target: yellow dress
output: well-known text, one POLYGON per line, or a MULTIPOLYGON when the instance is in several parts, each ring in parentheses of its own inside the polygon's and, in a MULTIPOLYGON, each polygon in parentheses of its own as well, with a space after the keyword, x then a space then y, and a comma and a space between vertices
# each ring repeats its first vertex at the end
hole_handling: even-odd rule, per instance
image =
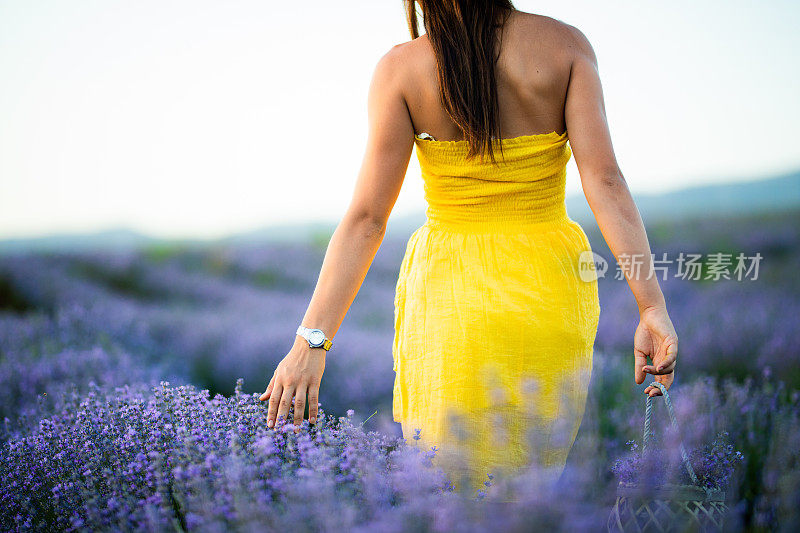
POLYGON ((436 141, 422 135, 415 136, 416 151, 421 166, 426 202, 426 222, 411 235, 401 265, 395 296, 393 420, 402 424, 403 437, 411 444, 435 448, 434 465, 441 467, 459 491, 466 489, 474 495, 492 473, 494 482, 532 462, 560 474, 583 416, 592 364, 593 347, 600 313, 596 276, 591 261, 581 262, 592 249, 582 227, 567 215, 565 203, 566 165, 572 155, 566 131, 494 140, 495 147, 502 143, 505 159, 495 150, 498 163, 466 161, 467 141, 436 141))

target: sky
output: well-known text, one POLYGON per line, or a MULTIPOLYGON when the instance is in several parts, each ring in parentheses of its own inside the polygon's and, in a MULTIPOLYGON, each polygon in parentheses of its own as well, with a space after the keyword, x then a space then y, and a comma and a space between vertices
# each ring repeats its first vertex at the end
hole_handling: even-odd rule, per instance
MULTIPOLYGON (((271 0, 93 0, 0 0, 0 239, 98 231, 122 227, 164 238, 213 238, 276 224, 340 220, 349 204, 365 148, 367 129, 367 91, 375 64, 393 45, 410 40, 401 0, 275 2, 271 0)), ((596 51, 615 154, 633 193, 655 193, 695 185, 764 178, 800 168, 799 99, 800 2, 785 0, 728 0, 516 2, 516 9, 554 17, 581 29, 596 51)), ((420 211, 426 206, 415 154, 391 217, 420 211)), ((582 192, 574 157, 568 165, 568 195, 582 192)))

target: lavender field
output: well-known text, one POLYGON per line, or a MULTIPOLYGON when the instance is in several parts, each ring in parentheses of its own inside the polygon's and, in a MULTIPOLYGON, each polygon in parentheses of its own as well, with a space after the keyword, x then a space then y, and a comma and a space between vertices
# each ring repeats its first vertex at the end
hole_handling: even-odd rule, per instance
MULTIPOLYGON (((125 252, 26 253, 0 255, 0 427, 1 529, 8 531, 48 530, 309 531, 453 531, 604 530, 621 472, 618 462, 630 456, 631 441, 641 440, 645 386, 633 383, 632 341, 639 314, 626 283, 609 272, 600 282, 601 313, 587 413, 563 475, 557 484, 548 484, 537 465, 513 480, 487 476, 486 489, 477 494, 459 493, 429 459, 435 452, 405 441, 391 416, 393 308, 394 290, 406 240, 387 236, 328 356, 320 394, 321 414, 318 423, 294 435, 290 425, 266 428, 266 405, 258 401, 276 365, 289 350, 315 284, 328 240, 312 245, 156 245, 125 252), (520 501, 496 505, 494 496, 512 491, 520 501)), ((696 470, 723 479, 729 509, 725 529, 797 531, 800 526, 800 211, 768 215, 690 220, 648 226, 653 253, 674 258, 682 253, 762 255, 756 279, 707 279, 714 268, 704 261, 701 280, 681 279, 672 264, 662 285, 680 341, 676 379, 671 391, 687 449, 699 450, 725 431, 733 454, 697 457, 696 470)), ((600 234, 585 226, 595 252, 613 260, 600 234)), ((656 432, 667 428, 665 411, 657 404, 656 432)))

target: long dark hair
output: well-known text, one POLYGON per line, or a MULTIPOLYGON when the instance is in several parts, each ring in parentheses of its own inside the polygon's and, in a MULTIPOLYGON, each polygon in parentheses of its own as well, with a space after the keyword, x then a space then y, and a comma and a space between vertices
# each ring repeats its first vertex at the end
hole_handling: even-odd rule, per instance
POLYGON ((436 54, 440 99, 445 110, 463 134, 469 145, 467 158, 471 159, 480 154, 482 160, 485 153, 495 162, 492 138, 500 139, 499 109, 495 71, 495 66, 499 53, 498 29, 502 27, 514 8, 510 0, 404 0, 410 33, 413 39, 419 37, 416 3, 421 5, 424 28, 436 54))

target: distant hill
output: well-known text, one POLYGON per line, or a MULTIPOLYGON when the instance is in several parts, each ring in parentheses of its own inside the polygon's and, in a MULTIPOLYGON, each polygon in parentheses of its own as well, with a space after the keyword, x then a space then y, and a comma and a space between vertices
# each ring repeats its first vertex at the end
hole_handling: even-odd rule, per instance
POLYGON ((157 240, 147 236, 125 228, 119 228, 84 234, 55 234, 38 237, 0 240, 0 252, 4 253, 23 252, 30 250, 65 251, 92 249, 128 249, 140 246, 157 240))
MULTIPOLYGON (((692 187, 661 194, 633 194, 645 223, 657 222, 667 218, 684 217, 696 217, 737 214, 751 214, 769 210, 776 211, 800 207, 800 170, 771 178, 692 187)), ((152 238, 124 228, 88 234, 74 234, 52 235, 34 238, 0 240, 0 253, 8 253, 39 250, 129 249, 158 242, 201 245, 211 243, 238 245, 256 244, 266 242, 326 242, 336 225, 337 221, 275 225, 234 235, 213 241, 187 239, 172 241, 152 238)), ((416 213, 391 217, 387 229, 387 237, 405 238, 425 221, 424 209, 416 213)), ((575 194, 566 199, 568 216, 581 223, 590 226, 597 224, 583 194, 575 194)))
POLYGON ((285 242, 290 241, 294 242, 313 241, 319 239, 328 240, 331 234, 335 229, 338 222, 333 221, 329 222, 291 223, 276 225, 237 234, 222 238, 218 242, 226 244, 240 245, 255 244, 265 242, 285 242))
MULTIPOLYGON (((750 214, 770 210, 794 209, 800 206, 800 171, 768 179, 691 187, 660 194, 634 194, 634 199, 645 222, 653 222, 678 216, 709 216, 727 214, 750 214)), ((581 222, 595 219, 583 195, 574 195, 567 198, 567 207, 570 217, 581 222)))

